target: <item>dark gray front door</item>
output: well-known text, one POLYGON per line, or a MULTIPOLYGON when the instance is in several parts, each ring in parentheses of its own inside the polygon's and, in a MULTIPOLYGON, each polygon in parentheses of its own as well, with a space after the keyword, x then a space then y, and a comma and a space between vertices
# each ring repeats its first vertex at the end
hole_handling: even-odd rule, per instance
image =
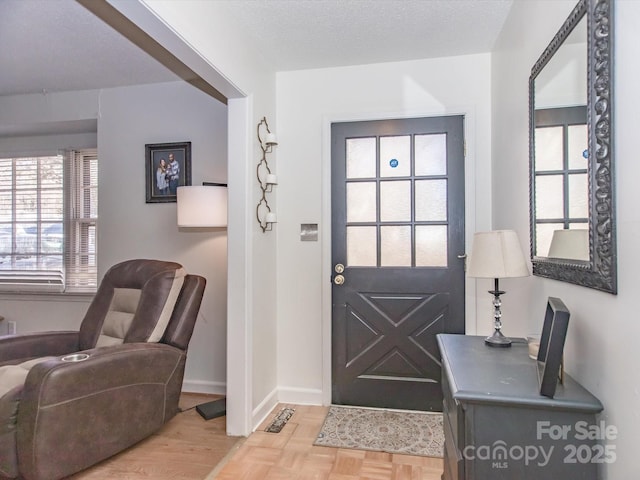
POLYGON ((439 333, 464 333, 464 261, 457 257, 464 253, 464 149, 462 116, 340 123, 332 124, 332 214, 333 306, 332 329, 332 401, 337 404, 438 411, 442 409, 440 358, 435 336, 439 333))

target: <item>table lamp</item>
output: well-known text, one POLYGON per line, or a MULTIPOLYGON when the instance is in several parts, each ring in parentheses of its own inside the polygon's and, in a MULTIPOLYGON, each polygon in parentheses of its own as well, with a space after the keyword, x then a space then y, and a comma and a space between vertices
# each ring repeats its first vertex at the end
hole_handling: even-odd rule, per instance
POLYGON ((486 344, 493 347, 511 347, 511 340, 502 334, 501 307, 500 295, 506 292, 499 289, 499 278, 521 277, 531 275, 516 232, 511 230, 497 230, 499 231, 478 232, 474 234, 472 249, 466 273, 471 277, 480 278, 494 278, 494 290, 488 292, 494 295, 493 305, 494 309, 494 333, 485 339, 486 344))

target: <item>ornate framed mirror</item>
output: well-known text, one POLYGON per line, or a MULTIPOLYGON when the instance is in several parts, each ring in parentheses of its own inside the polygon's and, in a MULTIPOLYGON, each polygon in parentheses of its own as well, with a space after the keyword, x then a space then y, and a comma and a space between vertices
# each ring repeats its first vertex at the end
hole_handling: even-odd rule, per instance
POLYGON ((612 0, 580 0, 572 12, 533 67, 529 81, 530 220, 531 254, 534 275, 560 280, 612 293, 617 293, 613 136, 613 115, 612 0))

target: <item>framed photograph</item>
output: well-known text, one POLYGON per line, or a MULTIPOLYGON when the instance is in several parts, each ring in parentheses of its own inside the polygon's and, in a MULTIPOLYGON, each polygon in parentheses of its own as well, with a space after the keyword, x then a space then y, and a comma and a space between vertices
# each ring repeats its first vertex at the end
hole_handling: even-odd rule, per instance
POLYGON ((176 202, 177 187, 191 185, 191 142, 183 142, 179 143, 145 144, 146 154, 146 203, 157 203, 176 202))
POLYGON ((540 394, 550 398, 554 397, 557 385, 562 375, 562 362, 564 345, 567 331, 570 313, 565 305, 560 299, 553 297, 549 297, 547 304, 537 360, 538 364, 538 375, 540 387, 540 394))

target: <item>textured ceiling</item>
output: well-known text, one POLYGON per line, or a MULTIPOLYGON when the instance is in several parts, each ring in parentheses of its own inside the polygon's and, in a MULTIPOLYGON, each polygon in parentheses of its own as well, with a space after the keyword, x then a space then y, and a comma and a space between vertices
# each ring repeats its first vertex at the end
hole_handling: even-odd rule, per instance
POLYGON ((0 0, 0 95, 12 95, 30 93, 91 89, 180 80, 174 74, 73 0, 0 0))
MULTIPOLYGON (((277 70, 289 70, 374 63, 486 52, 491 50, 507 16, 513 0, 199 0, 219 2, 218 7, 227 11, 230 21, 248 37, 254 39, 256 46, 277 70)), ((178 80, 176 76, 73 0, 0 0, 0 95, 90 89, 178 80)))
POLYGON ((229 12, 239 29, 256 40, 256 45, 279 71, 385 62, 460 55, 491 51, 511 8, 513 0, 270 0, 263 1, 236 0, 224 0, 220 6, 229 12))

